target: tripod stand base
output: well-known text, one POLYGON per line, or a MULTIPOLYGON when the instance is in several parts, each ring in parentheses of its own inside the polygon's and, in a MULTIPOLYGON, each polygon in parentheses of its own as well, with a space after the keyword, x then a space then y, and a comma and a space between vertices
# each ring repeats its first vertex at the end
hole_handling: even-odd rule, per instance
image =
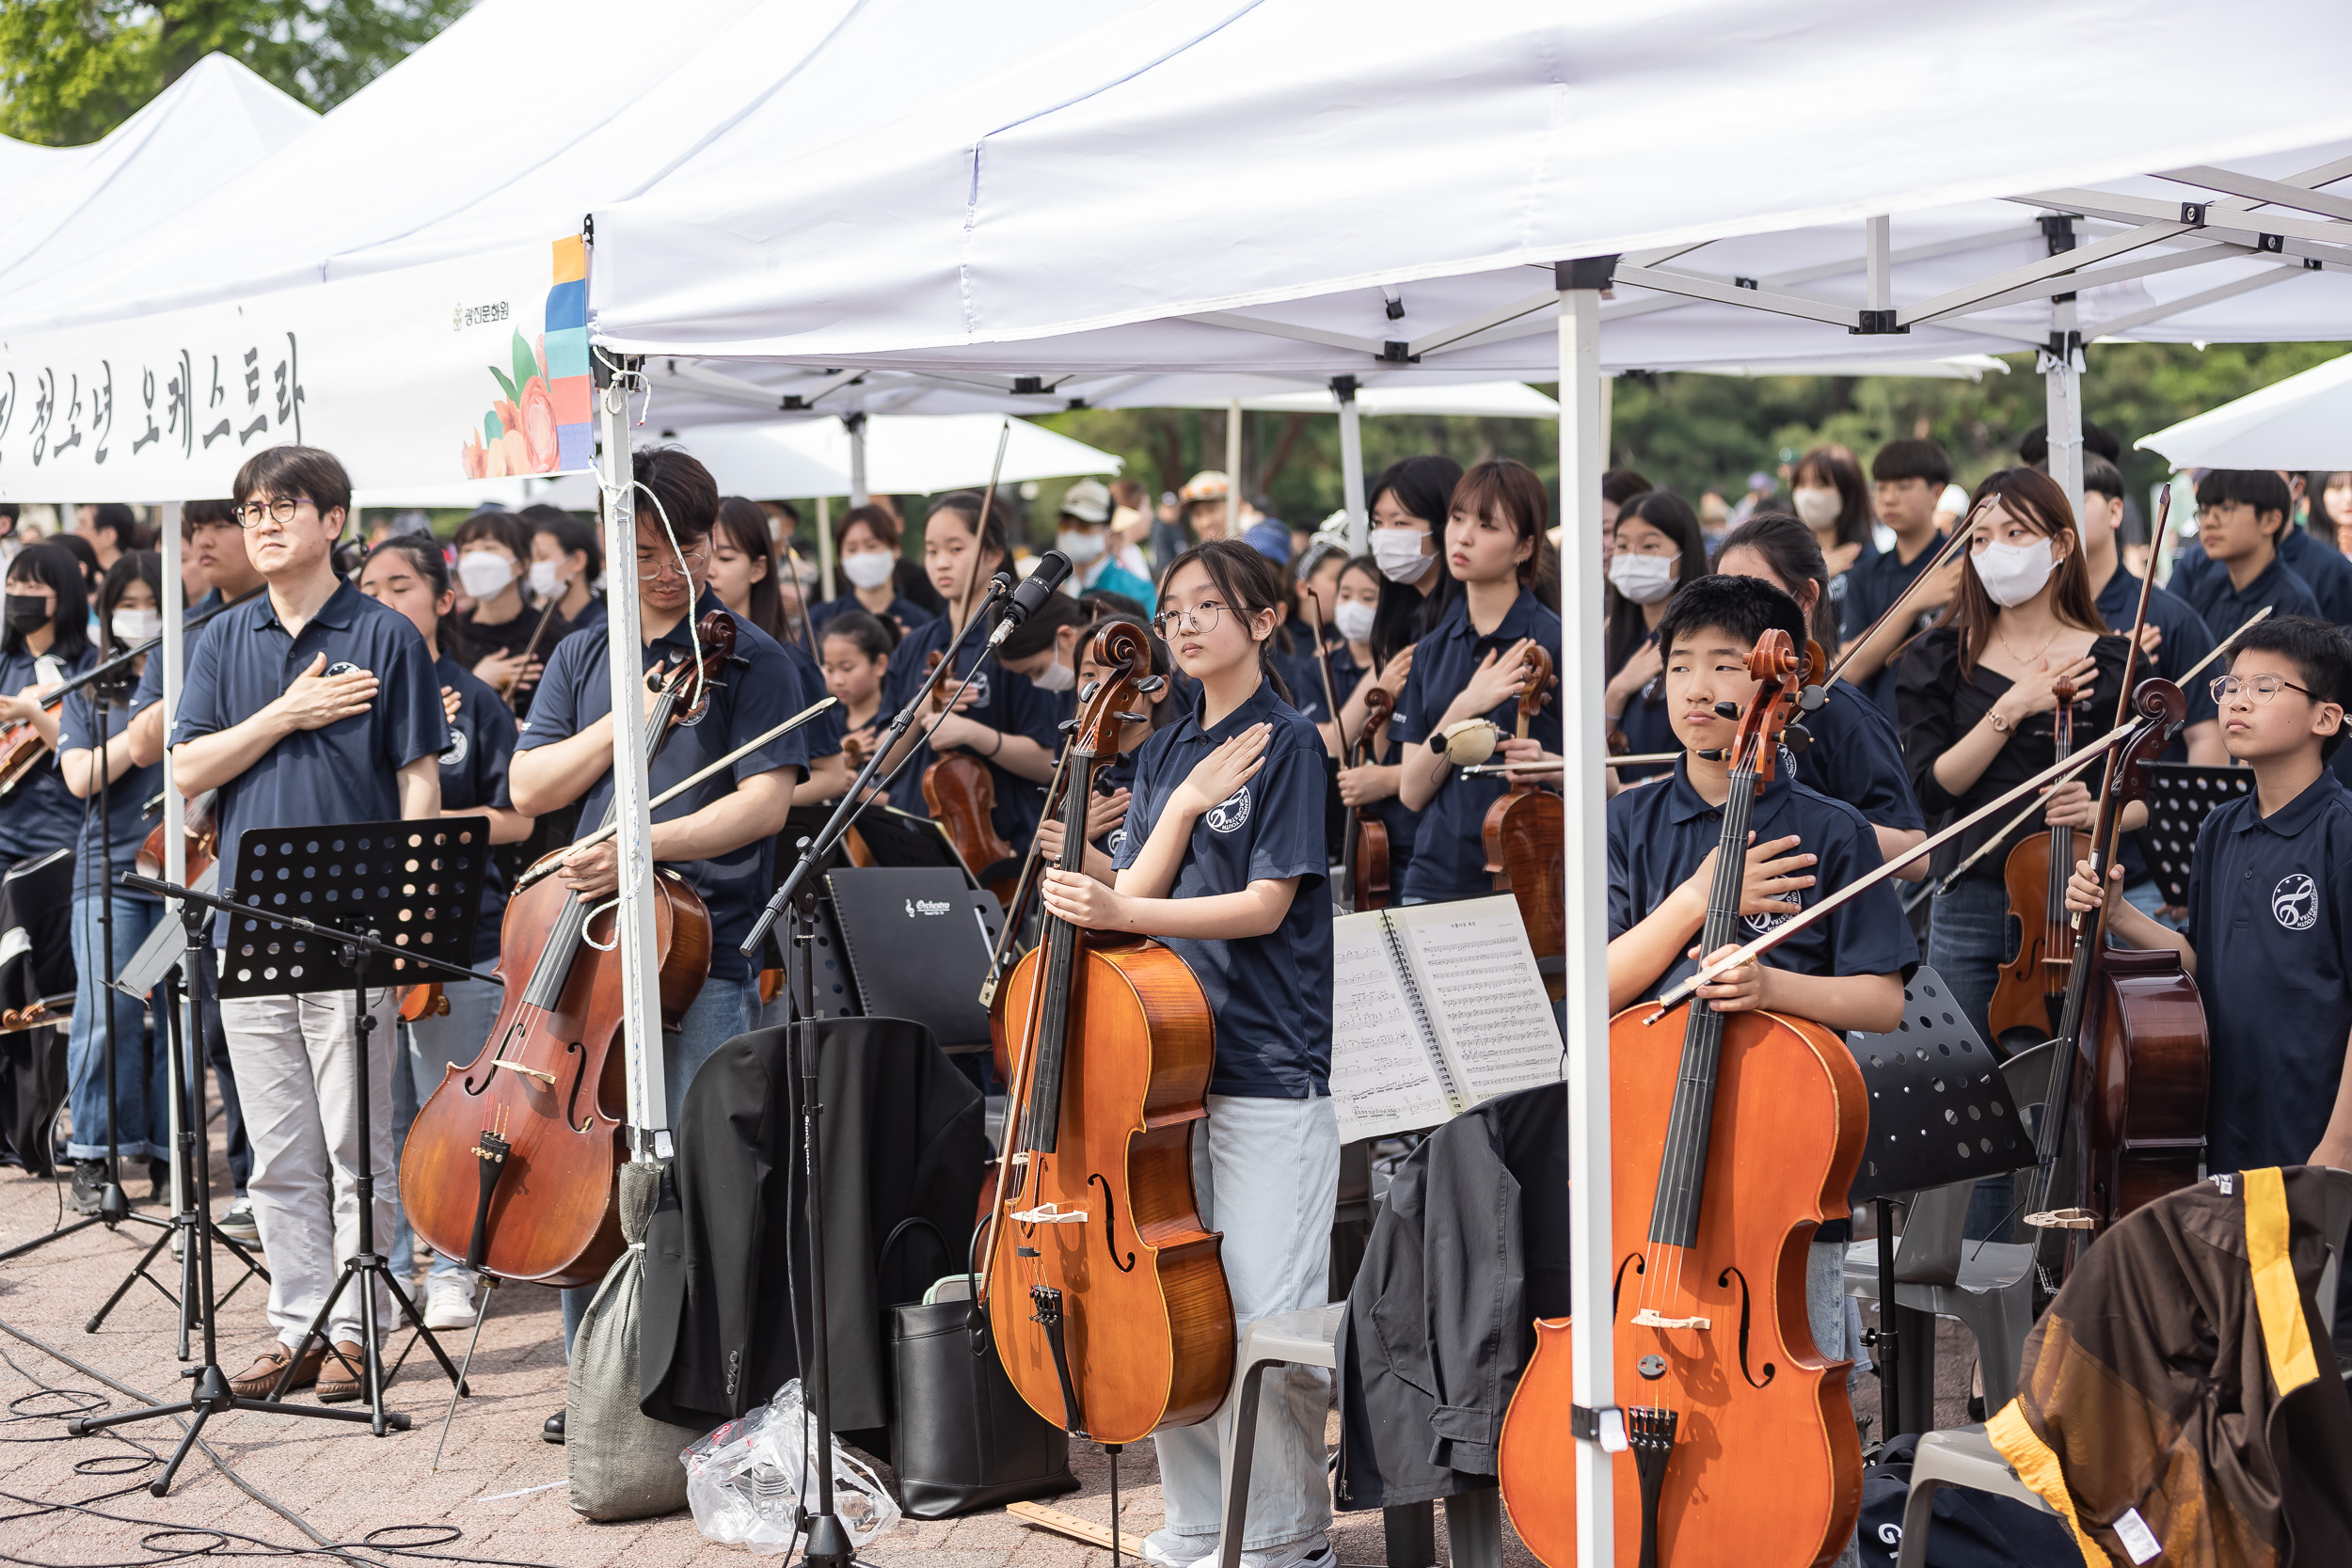
MULTIPOLYGON (((218 1366, 209 1365, 192 1370, 196 1386, 191 1399, 101 1417, 73 1418, 66 1423, 68 1434, 82 1437, 142 1420, 186 1415, 192 1417, 188 1429, 161 1476, 146 1489, 156 1498, 167 1496, 181 1465, 199 1440, 206 1421, 214 1415, 238 1411, 255 1411, 337 1421, 366 1423, 377 1418, 371 1411, 286 1405, 276 1401, 243 1398, 230 1393, 228 1380, 218 1366)), ((407 1430, 410 1424, 407 1415, 394 1413, 383 1418, 391 1430, 407 1430)))

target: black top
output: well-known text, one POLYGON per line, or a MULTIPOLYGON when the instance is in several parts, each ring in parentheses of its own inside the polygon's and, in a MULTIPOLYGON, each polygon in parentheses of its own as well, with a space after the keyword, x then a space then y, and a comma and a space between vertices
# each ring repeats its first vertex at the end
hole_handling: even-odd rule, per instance
MULTIPOLYGON (((1939 533, 1906 562, 1895 549, 1862 558, 1836 581, 1846 586, 1841 605, 1840 637, 1851 641, 1867 631, 1934 559, 1947 539, 1939 533)), ((1900 659, 1891 658, 1859 688, 1893 720, 1899 720, 1897 670, 1900 659)), ((1944 607, 1939 604, 1915 602, 1906 617, 1910 632, 1915 635, 1932 625, 1944 607)))
MULTIPOLYGON (((1917 639, 1900 667, 1899 693, 1902 715, 1903 748, 1917 801, 1932 821, 1946 825, 2046 769, 2056 760, 2054 711, 2038 714, 2019 724, 1971 788, 1956 797, 1935 782, 1932 764, 1979 723, 2013 683, 1979 662, 1969 679, 1962 680, 1956 628, 1934 628, 1917 639)), ((2106 634, 2094 641, 2095 683, 2090 696, 2075 705, 2074 731, 2076 749, 2105 735, 2112 726, 2129 639, 2123 637, 2106 634)), ((1935 852, 1930 866, 1940 879, 2001 829, 2005 819, 1997 815, 1935 852)), ((2001 880, 2008 848, 2044 826, 2038 812, 2022 823, 2005 845, 1970 866, 1967 878, 2001 880)), ((2089 769, 2090 786, 2096 789, 2098 764, 2089 769)))

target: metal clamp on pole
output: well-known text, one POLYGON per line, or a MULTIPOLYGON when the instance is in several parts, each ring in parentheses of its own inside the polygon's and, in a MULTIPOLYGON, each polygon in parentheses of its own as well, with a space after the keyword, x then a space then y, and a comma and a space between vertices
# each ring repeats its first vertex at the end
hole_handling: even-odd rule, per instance
POLYGON ((1597 1443, 1605 1452, 1626 1452, 1629 1447, 1623 1409, 1613 1406, 1597 1409, 1572 1404, 1570 1408, 1570 1435, 1580 1440, 1597 1443))

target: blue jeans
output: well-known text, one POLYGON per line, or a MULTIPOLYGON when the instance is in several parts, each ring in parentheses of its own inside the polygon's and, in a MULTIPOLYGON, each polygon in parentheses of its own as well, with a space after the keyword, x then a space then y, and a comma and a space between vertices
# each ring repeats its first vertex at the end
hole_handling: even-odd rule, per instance
MULTIPOLYGON (((504 998, 502 986, 496 982, 462 982, 446 987, 449 1013, 397 1025, 403 1049, 393 1063, 393 1124, 395 1193, 400 1154, 420 1108, 443 1081, 445 1066, 453 1063, 461 1067, 473 1060, 489 1036, 504 998)), ((403 1210, 397 1219, 389 1256, 394 1275, 405 1284, 414 1274, 414 1237, 403 1210)), ((429 1273, 435 1278, 465 1275, 463 1259, 436 1253, 429 1273)))
MULTIPOLYGON (((726 1041, 755 1027, 760 1007, 756 976, 739 980, 708 980, 681 1020, 680 1033, 662 1036, 665 1068, 668 1126, 675 1130, 681 1119, 684 1098, 694 1074, 726 1041)), ((596 1287, 591 1284, 561 1291, 566 1355, 596 1287)))
MULTIPOLYGON (((1981 1039, 1992 1041, 1987 1017, 2007 942, 2008 906, 2003 883, 1988 878, 1970 878, 1933 897, 1926 962, 1942 976, 1949 992, 1981 1039)), ((2012 1180, 2006 1175, 1979 1180, 1973 1193, 1963 1233, 1968 1240, 2009 1240, 2012 1180)))
POLYGON ((94 889, 74 898, 72 942, 77 974, 76 1000, 68 1036, 69 1100, 72 1128, 67 1152, 75 1160, 103 1159, 107 1152, 107 1109, 103 1066, 105 1043, 102 998, 112 1006, 116 1031, 115 1098, 117 1149, 121 1159, 168 1160, 170 1151, 167 1053, 160 1037, 151 1043, 144 1018, 144 1004, 106 984, 162 919, 162 903, 119 892, 113 895, 113 971, 105 966, 100 894, 94 889))

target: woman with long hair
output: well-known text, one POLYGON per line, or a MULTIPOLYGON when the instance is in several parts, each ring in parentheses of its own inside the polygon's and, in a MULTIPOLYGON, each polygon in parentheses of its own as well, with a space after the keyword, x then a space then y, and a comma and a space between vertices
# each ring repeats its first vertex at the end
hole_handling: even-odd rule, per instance
MULTIPOLYGON (((1423 453, 1395 462, 1381 473, 1369 491, 1370 555, 1380 578, 1379 601, 1368 640, 1373 681, 1387 689, 1392 702, 1401 696, 1410 669, 1414 646, 1461 600, 1462 589, 1444 562, 1443 534, 1453 494, 1464 472, 1450 457, 1423 453)), ((1338 727, 1352 736, 1359 732, 1364 720, 1363 693, 1370 689, 1361 684, 1343 701, 1338 727)))
MULTIPOLYGON (((603 594, 595 586, 602 576, 602 544, 596 528, 581 519, 552 506, 533 505, 518 515, 531 528, 531 558, 526 579, 531 593, 543 606, 551 597, 559 598, 555 613, 563 619, 563 635, 605 625, 609 618, 603 594)), ((552 633, 541 642, 545 648, 557 640, 552 633)))
POLYGON ((806 632, 797 617, 787 618, 781 590, 774 539, 766 511, 759 503, 741 497, 722 498, 712 536, 708 585, 729 610, 756 626, 780 643, 805 642, 806 632))
MULTIPOLYGON (((5 626, 0 628, 0 724, 27 726, 54 750, 59 734, 59 709, 43 706, 40 694, 95 661, 89 640, 89 610, 81 563, 75 556, 54 543, 44 542, 24 548, 8 564, 5 588, 5 626)), ((11 794, 0 800, 0 865, 28 859, 72 844, 84 815, 55 767, 36 766, 11 794)))
MULTIPOLYGON (((1608 569, 1604 711, 1609 726, 1625 736, 1629 752, 1639 755, 1680 751, 1665 708, 1662 657, 1656 643, 1656 629, 1675 591, 1706 572, 1706 543, 1696 515, 1685 499, 1670 491, 1651 490, 1634 497, 1619 510, 1613 531, 1613 546, 1608 569)), ((1672 765, 1613 770, 1619 785, 1671 770, 1672 765)))
POLYGON ((453 541, 455 551, 455 585, 462 602, 454 620, 453 651, 481 681, 506 695, 516 710, 526 709, 563 626, 551 624, 544 634, 540 631, 541 609, 524 591, 532 555, 530 531, 515 513, 495 509, 476 513, 459 525, 453 541))
POLYGON ((848 585, 838 596, 814 606, 810 618, 821 640, 825 626, 834 617, 848 610, 859 610, 893 622, 899 637, 937 616, 902 593, 898 579, 903 531, 897 516, 885 507, 872 504, 848 509, 834 525, 835 567, 848 585))
POLYGON ((1860 561, 1878 552, 1872 539, 1872 515, 1869 486, 1855 455, 1844 446, 1831 444, 1810 450, 1797 463, 1791 476, 1791 499, 1796 515, 1814 533, 1830 573, 1831 607, 1842 615, 1846 586, 1843 576, 1860 561))
POLYGON ((2352 553, 2352 470, 2312 471, 2306 476, 2307 531, 2311 537, 2342 554, 2352 553))

